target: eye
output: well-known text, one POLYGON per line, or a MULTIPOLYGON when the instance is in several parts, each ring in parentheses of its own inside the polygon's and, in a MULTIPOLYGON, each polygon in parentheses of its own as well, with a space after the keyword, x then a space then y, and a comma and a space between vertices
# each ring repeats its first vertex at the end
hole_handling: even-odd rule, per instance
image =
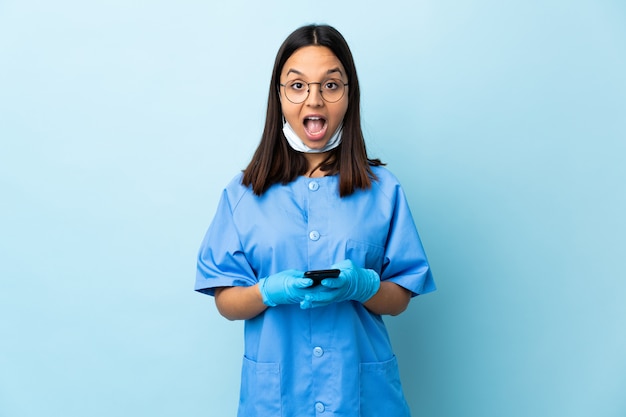
POLYGON ((336 90, 339 88, 339 84, 337 80, 328 80, 323 83, 323 89, 326 90, 336 90))
POLYGON ((297 91, 301 91, 305 90, 306 86, 307 85, 303 82, 299 80, 295 80, 288 83, 289 88, 292 90, 297 91))

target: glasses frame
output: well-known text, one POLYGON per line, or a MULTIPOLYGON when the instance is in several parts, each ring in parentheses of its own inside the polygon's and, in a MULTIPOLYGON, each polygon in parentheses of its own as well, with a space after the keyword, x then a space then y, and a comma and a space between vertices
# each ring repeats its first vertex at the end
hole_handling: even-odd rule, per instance
MULTIPOLYGON (((300 80, 294 80, 291 82, 300 82, 307 85, 307 91, 306 95, 302 101, 296 102, 290 99, 285 89, 285 96, 287 100, 294 104, 300 104, 304 102, 309 98, 310 94, 310 85, 314 84, 318 84, 320 87, 319 92, 320 90, 320 96, 325 102, 330 103, 335 103, 339 101, 343 98, 345 94, 346 88, 350 83, 344 83, 341 79, 330 78, 320 82, 307 82, 300 80), (321 87, 324 82, 331 81, 341 83, 343 87, 342 95, 336 100, 330 101, 325 98, 321 87)), ((280 86, 284 88, 288 85, 286 84, 279 83, 279 87, 280 86)))

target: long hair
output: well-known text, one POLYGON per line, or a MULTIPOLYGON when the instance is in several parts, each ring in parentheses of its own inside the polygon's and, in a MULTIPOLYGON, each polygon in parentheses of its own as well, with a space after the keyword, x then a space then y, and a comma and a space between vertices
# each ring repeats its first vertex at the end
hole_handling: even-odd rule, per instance
POLYGON ((282 131, 283 118, 280 100, 280 77, 284 64, 295 51, 306 46, 316 45, 328 47, 340 61, 345 69, 349 84, 348 93, 348 105, 343 121, 342 141, 339 146, 331 151, 319 168, 329 175, 339 174, 339 196, 348 196, 358 189, 368 189, 376 178, 370 166, 384 165, 380 160, 368 158, 361 126, 360 107, 360 89, 356 69, 351 51, 343 36, 333 27, 326 25, 307 25, 296 30, 288 36, 281 46, 276 57, 269 89, 268 104, 265 125, 260 143, 251 161, 243 173, 242 183, 247 186, 251 186, 255 194, 261 195, 271 186, 278 183, 285 184, 292 182, 299 176, 306 174, 308 167, 307 161, 303 154, 292 149, 286 140, 282 131))

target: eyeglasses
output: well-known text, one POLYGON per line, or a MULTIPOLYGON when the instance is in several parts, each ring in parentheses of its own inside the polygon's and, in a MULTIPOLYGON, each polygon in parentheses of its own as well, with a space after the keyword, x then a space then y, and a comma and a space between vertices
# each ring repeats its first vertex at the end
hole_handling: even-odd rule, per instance
POLYGON ((280 84, 280 86, 285 88, 285 97, 291 102, 295 104, 299 104, 303 102, 308 98, 310 90, 310 85, 315 84, 320 85, 320 93, 323 100, 327 102, 332 103, 339 101, 343 96, 345 92, 345 87, 349 85, 338 79, 329 79, 322 82, 314 82, 308 83, 301 80, 295 80, 289 81, 285 84, 280 84))

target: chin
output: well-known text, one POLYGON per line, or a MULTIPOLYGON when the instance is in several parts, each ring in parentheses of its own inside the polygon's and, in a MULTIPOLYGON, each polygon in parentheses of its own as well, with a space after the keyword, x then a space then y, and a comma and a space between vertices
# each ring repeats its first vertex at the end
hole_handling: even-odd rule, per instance
POLYGON ((305 142, 305 146, 306 145, 310 148, 316 150, 323 149, 327 142, 328 141, 317 141, 313 142, 307 141, 309 142, 305 142))

